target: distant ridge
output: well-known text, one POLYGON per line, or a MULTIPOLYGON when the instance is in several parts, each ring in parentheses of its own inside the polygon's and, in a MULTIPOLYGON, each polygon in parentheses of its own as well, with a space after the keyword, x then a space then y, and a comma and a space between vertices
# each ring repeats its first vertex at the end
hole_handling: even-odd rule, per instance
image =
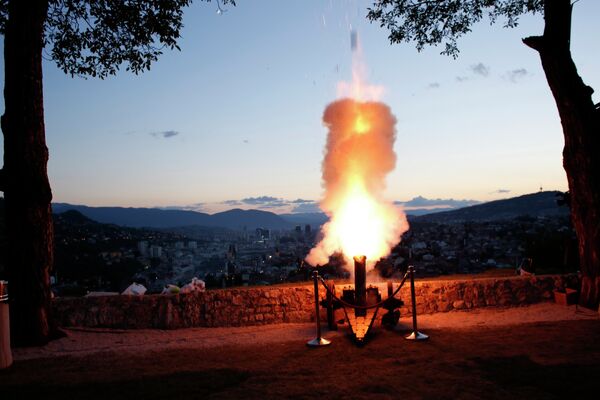
POLYGON ((557 191, 544 191, 506 199, 493 201, 481 204, 450 211, 439 212, 420 216, 413 217, 411 220, 421 222, 450 223, 469 221, 488 221, 510 219, 526 215, 534 217, 549 216, 567 216, 569 212, 568 208, 564 206, 558 206, 557 201, 557 194, 562 193, 557 191))
POLYGON ((293 224, 298 225, 310 225, 316 227, 326 223, 329 219, 325 213, 319 212, 313 212, 309 213, 298 213, 280 214, 281 217, 293 224))
MULTIPOLYGON (((210 214, 193 211, 152 208, 95 207, 62 203, 53 203, 53 212, 60 214, 73 209, 83 216, 98 222, 138 228, 170 228, 194 226, 213 228, 223 228, 237 230, 246 229, 253 230, 257 228, 276 229, 292 229, 297 225, 312 225, 314 229, 328 221, 324 213, 277 214, 267 211, 234 209, 210 215, 210 214)), ((435 212, 420 216, 408 215, 411 221, 443 223, 451 223, 467 221, 487 221, 509 219, 524 215, 535 216, 549 216, 568 215, 568 208, 557 206, 557 191, 546 191, 500 200, 493 201, 449 211, 435 212)), ((81 220, 79 216, 73 214, 65 217, 81 220)))
POLYGON ((54 222, 63 222, 68 223, 74 225, 84 225, 93 224, 97 223, 97 222, 87 217, 80 212, 76 210, 71 209, 54 215, 54 222))
POLYGON ((53 203, 53 213, 63 213, 69 210, 77 211, 86 217, 98 222, 130 227, 167 228, 190 226, 219 227, 239 230, 244 228, 249 229, 263 228, 272 229, 292 229, 294 225, 278 215, 267 211, 235 209, 211 215, 194 211, 178 210, 166 210, 155 208, 96 207, 92 207, 81 205, 74 205, 66 203, 53 203))
POLYGON ((218 227, 222 227, 239 230, 245 227, 249 229, 263 228, 272 229, 289 229, 294 228, 292 224, 276 214, 271 212, 259 210, 251 210, 233 209, 230 210, 210 215, 209 216, 211 224, 206 226, 218 227))

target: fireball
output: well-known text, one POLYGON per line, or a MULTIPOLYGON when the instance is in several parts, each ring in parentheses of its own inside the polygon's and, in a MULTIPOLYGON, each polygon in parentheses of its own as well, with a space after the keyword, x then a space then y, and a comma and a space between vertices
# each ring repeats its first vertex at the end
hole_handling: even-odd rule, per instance
POLYGON ((388 106, 380 102, 345 98, 332 103, 326 108, 323 118, 324 125, 329 129, 325 156, 323 163, 323 178, 325 193, 320 206, 330 218, 329 222, 323 226, 323 239, 312 249, 307 258, 308 263, 321 265, 327 262, 331 254, 341 251, 349 264, 353 256, 362 255, 366 256, 370 267, 379 259, 389 254, 391 248, 399 242, 401 234, 409 228, 404 213, 392 203, 384 199, 385 177, 395 168, 396 158, 393 148, 396 135, 395 126, 396 121, 388 106))

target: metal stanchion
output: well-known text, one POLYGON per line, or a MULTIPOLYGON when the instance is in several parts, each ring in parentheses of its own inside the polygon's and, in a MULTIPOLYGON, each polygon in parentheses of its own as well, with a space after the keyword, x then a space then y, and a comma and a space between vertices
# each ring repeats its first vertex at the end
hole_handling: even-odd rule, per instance
POLYGON ((331 341, 321 337, 320 314, 319 303, 318 284, 319 276, 316 267, 313 272, 314 287, 315 303, 315 309, 316 331, 317 337, 307 342, 307 345, 313 347, 325 346, 331 344, 331 341))
POLYGON ((409 335, 404 338, 410 340, 418 340, 416 341, 424 340, 428 340, 429 336, 418 331, 417 324, 416 298, 415 292, 414 279, 415 270, 414 266, 409 266, 410 277, 411 291, 412 312, 413 326, 413 332, 409 335))

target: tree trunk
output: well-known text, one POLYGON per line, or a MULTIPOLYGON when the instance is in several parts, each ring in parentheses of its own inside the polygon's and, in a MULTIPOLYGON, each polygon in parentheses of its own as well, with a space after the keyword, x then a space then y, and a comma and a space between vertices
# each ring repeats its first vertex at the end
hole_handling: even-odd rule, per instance
POLYGON ((567 175, 570 193, 571 217, 578 239, 580 266, 582 274, 582 281, 580 295, 580 305, 590 308, 597 309, 600 297, 600 111, 594 104, 592 98, 593 89, 584 84, 578 73, 570 52, 571 5, 569 0, 551 0, 544 3, 545 28, 543 36, 524 38, 524 43, 538 51, 546 77, 558 108, 565 139, 563 154, 563 165, 567 175))
POLYGON ((49 0, 11 0, 9 4, 9 14, 5 32, 4 56, 5 62, 5 113, 2 117, 1 124, 4 137, 4 165, 0 182, 0 189, 4 191, 8 247, 6 260, 10 286, 12 342, 16 345, 38 345, 46 343, 49 337, 50 288, 49 275, 53 259, 53 228, 51 216, 51 191, 47 175, 48 152, 45 141, 42 78, 42 56, 44 24, 49 0))

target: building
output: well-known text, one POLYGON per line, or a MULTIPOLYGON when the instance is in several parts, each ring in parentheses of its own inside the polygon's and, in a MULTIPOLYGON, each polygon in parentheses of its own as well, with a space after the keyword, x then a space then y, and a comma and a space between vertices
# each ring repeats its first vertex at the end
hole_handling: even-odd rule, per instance
POLYGON ((267 229, 261 228, 257 228, 256 231, 256 235, 258 239, 262 240, 269 239, 270 237, 270 231, 267 229))
POLYGON ((234 244, 230 244, 228 247, 227 256, 227 260, 233 262, 235 262, 237 255, 237 250, 235 245, 234 244))
POLYGON ((146 241, 139 241, 138 244, 138 250, 141 256, 143 257, 147 257, 148 255, 148 242, 146 241))
POLYGON ((153 245, 151 246, 150 247, 150 257, 154 258, 158 258, 162 257, 162 248, 161 246, 153 245))

